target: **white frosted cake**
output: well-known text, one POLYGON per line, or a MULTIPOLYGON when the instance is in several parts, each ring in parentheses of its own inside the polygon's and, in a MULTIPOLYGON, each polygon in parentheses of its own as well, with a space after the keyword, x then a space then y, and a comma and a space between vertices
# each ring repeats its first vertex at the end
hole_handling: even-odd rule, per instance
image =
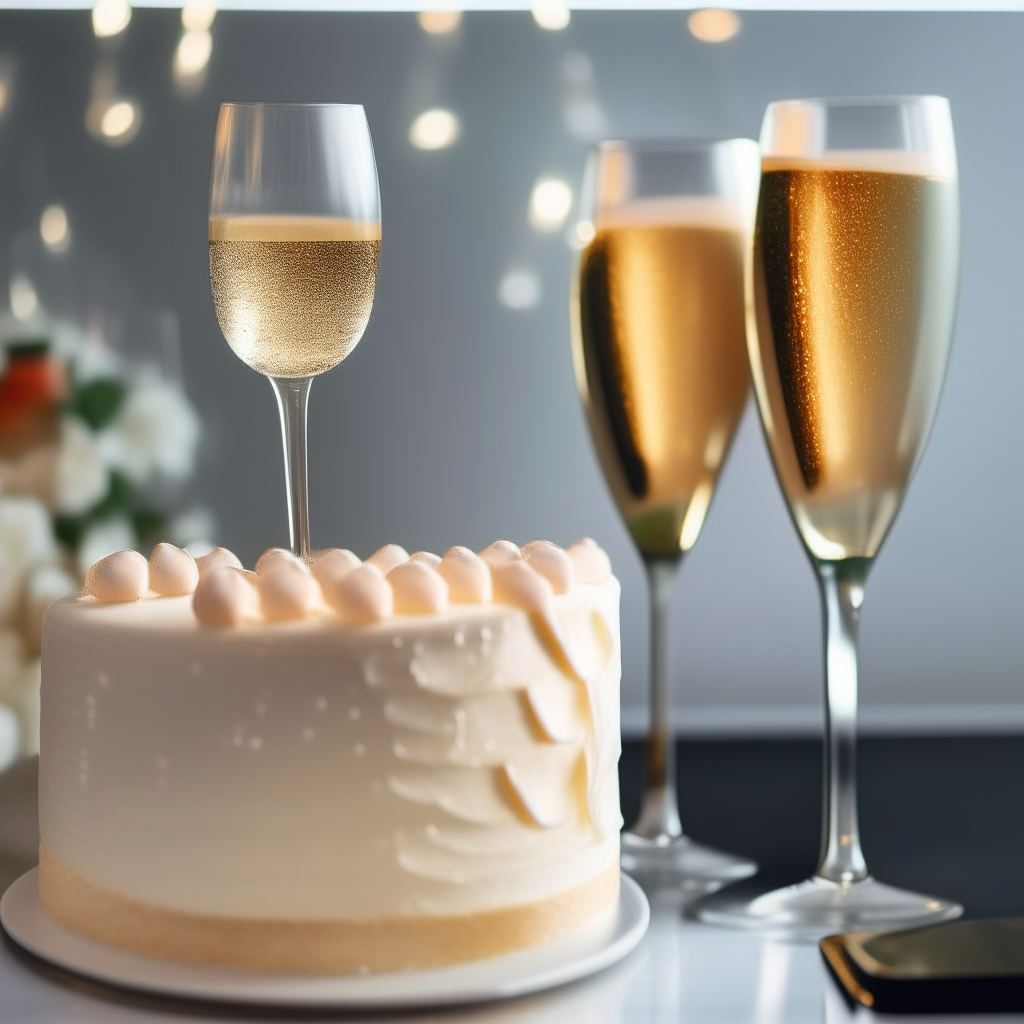
POLYGON ((428 967, 483 958, 549 941, 613 914, 618 890, 619 588, 602 550, 589 540, 563 550, 545 541, 519 548, 499 541, 478 555, 459 547, 440 558, 387 545, 364 563, 339 548, 320 553, 309 568, 279 548, 263 554, 253 574, 222 548, 199 560, 170 545, 159 545, 148 562, 136 552, 120 552, 92 567, 84 594, 52 605, 44 622, 40 788, 40 900, 52 918, 119 948, 177 960, 285 972, 340 973, 428 967))

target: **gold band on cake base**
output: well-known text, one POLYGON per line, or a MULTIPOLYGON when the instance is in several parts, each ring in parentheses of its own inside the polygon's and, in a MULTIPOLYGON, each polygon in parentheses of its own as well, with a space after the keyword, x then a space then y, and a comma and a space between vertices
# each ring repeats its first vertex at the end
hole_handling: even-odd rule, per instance
POLYGON ((293 920, 247 919, 198 915, 165 909, 128 898, 89 881, 41 846, 38 879, 38 896, 45 911, 60 924, 106 943, 133 952, 166 959, 236 968, 307 974, 333 974, 430 968, 483 959, 552 941, 579 929, 613 904, 619 891, 619 870, 617 862, 586 882, 546 899, 521 905, 461 915, 357 920, 293 920))

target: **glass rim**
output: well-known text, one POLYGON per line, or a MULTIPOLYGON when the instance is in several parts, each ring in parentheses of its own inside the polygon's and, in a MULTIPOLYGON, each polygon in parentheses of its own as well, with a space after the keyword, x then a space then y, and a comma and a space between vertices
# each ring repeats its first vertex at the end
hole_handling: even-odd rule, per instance
POLYGON ((719 146, 740 142, 748 142, 756 146, 758 141, 746 136, 724 137, 705 136, 681 137, 664 136, 666 137, 645 137, 633 139, 608 139, 599 141, 592 145, 591 152, 595 154, 619 150, 637 152, 652 152, 679 153, 708 151, 719 146))
POLYGON ((893 94, 823 97, 798 97, 775 100, 768 103, 766 109, 789 104, 813 104, 829 107, 852 107, 856 106, 869 107, 887 107, 925 101, 938 101, 945 104, 949 104, 949 98, 938 94, 927 93, 923 94, 893 94))
POLYGON ((277 108, 322 109, 352 109, 364 110, 364 104, 320 102, 259 101, 224 101, 219 104, 220 108, 277 108))

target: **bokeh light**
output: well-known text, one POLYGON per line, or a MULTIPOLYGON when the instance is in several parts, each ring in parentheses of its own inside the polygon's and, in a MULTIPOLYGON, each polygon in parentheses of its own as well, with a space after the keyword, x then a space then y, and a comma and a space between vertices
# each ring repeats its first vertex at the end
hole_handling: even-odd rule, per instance
POLYGON ((92 25, 94 33, 98 38, 109 38, 119 35, 127 28, 132 16, 132 10, 127 0, 98 0, 92 10, 92 25))
POLYGON ((217 9, 214 5, 203 3, 189 3, 182 8, 181 17, 182 27, 188 32, 209 30, 215 20, 217 9))
POLYGON ((39 229, 41 240, 49 251, 56 253, 61 253, 66 251, 70 245, 71 237, 69 222, 65 208, 59 204, 51 204, 45 208, 40 219, 39 229))
POLYGON ((416 148, 424 150, 437 150, 451 146, 457 141, 460 131, 459 119, 452 111, 441 108, 434 108, 423 112, 417 116, 410 127, 409 136, 410 143, 416 148))
POLYGON ((451 33, 457 30, 461 22, 463 12, 456 10, 445 10, 441 11, 423 11, 418 14, 418 22, 422 30, 433 35, 443 35, 451 33))
POLYGON ((570 10, 565 0, 534 0, 531 8, 533 17, 538 26, 549 31, 555 31, 565 29, 569 24, 571 17, 570 10))
POLYGON ((518 311, 534 308, 539 304, 542 294, 542 289, 539 276, 533 270, 525 269, 514 269, 505 274, 499 283, 498 294, 499 302, 507 308, 518 311))
POLYGON ((136 135, 141 123, 141 111, 137 104, 127 99, 121 99, 110 103, 103 111, 99 118, 99 131, 104 140, 114 145, 124 145, 136 135))
POLYGON ((529 222, 536 230, 544 232, 556 232, 563 226, 572 208, 573 192, 569 184, 560 178, 544 177, 536 182, 531 194, 529 208, 529 222))
POLYGON ((742 22, 740 16, 734 10, 707 8, 695 11, 689 15, 687 24, 690 32, 698 40, 709 43, 721 43, 733 38, 740 30, 742 22))

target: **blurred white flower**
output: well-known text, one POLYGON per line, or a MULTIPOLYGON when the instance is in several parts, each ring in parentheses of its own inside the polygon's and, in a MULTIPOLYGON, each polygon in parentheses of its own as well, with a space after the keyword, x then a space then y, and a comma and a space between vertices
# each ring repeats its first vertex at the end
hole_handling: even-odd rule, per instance
POLYGON ((126 517, 118 516, 98 522, 87 529, 80 543, 78 554, 78 569, 83 578, 90 567, 96 562, 114 552, 128 548, 137 548, 138 540, 130 521, 126 517))
POLYGON ((0 628, 0 771, 4 770, 17 756, 25 731, 23 722, 19 721, 24 706, 28 703, 28 710, 31 715, 31 694, 32 690, 31 669, 35 663, 26 660, 23 642, 19 633, 12 628, 0 628))
POLYGON ((120 470, 135 484, 145 484, 158 474, 174 479, 182 479, 191 472, 200 435, 200 423, 195 411, 179 388, 158 379, 149 379, 130 390, 113 425, 101 433, 100 445, 107 464, 120 470))
POLYGON ((48 606, 53 602, 63 597, 76 593, 79 589, 79 584, 68 572, 56 565, 44 565, 35 568, 30 572, 25 590, 24 627, 24 636, 27 643, 33 651, 38 652, 41 640, 42 618, 48 606))
POLYGON ((13 764, 17 757, 21 743, 21 727, 17 716, 13 710, 0 704, 0 772, 4 771, 13 764))
POLYGON ((105 496, 108 489, 108 473, 103 454, 94 434, 86 424, 76 416, 64 416, 62 421, 54 484, 54 505, 58 512, 76 514, 84 512, 105 496))
POLYGON ((56 468, 59 450, 57 443, 45 443, 30 449, 13 458, 0 461, 0 490, 8 493, 32 496, 49 505, 53 503, 56 468))
POLYGON ((121 364, 116 354, 105 344, 100 341, 81 334, 76 348, 70 357, 76 379, 84 384, 99 378, 120 377, 122 372, 121 364))
POLYGON ((36 499, 24 496, 2 496, 0 500, 0 621, 7 621, 19 600, 25 577, 31 567, 53 560, 57 551, 46 506, 36 499))
POLYGON ((209 552, 214 546, 213 539, 216 532, 216 523, 211 510, 201 507, 197 507, 185 511, 174 517, 168 525, 167 534, 171 542, 190 551, 195 558, 209 552))
POLYGON ((12 627, 0 627, 0 699, 6 698, 8 690, 5 684, 21 670, 24 657, 24 645, 20 633, 12 627))

